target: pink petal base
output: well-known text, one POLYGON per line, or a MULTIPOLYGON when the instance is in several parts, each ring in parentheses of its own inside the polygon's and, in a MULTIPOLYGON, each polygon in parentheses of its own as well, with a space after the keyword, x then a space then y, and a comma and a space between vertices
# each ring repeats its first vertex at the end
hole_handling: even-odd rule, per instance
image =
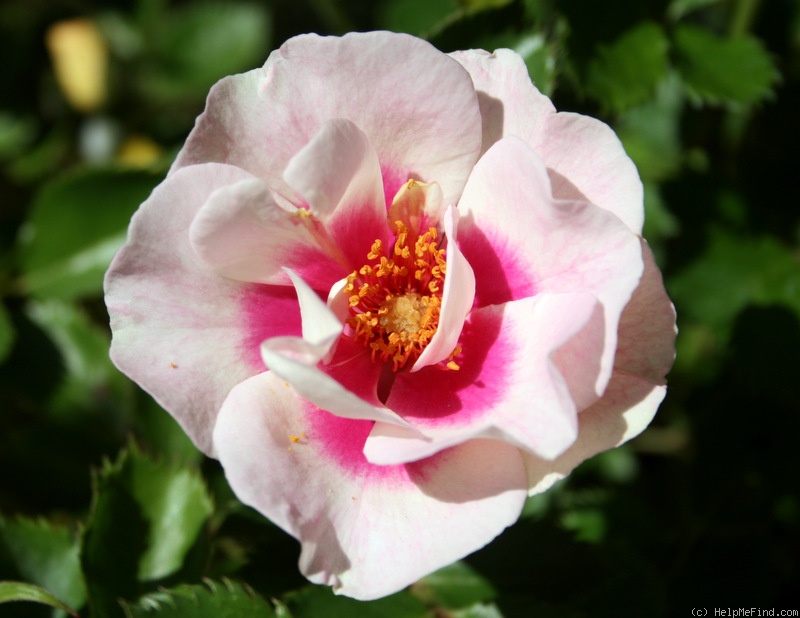
POLYGON ((365 600, 386 596, 485 545, 518 517, 526 496, 526 475, 519 450, 497 441, 475 440, 414 464, 386 467, 370 465, 362 456, 363 445, 373 423, 341 419, 309 406, 269 371, 249 379, 233 389, 221 409, 213 441, 230 484, 238 496, 302 542, 300 568, 311 581, 334 586, 335 592, 365 600))

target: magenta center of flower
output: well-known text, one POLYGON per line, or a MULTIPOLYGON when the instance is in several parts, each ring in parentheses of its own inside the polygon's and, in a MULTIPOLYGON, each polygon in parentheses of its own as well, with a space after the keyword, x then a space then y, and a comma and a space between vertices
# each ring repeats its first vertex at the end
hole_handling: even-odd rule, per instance
MULTIPOLYGON (((346 323, 353 328, 355 339, 364 343, 371 351, 373 362, 392 362, 393 371, 401 370, 417 359, 433 337, 438 327, 446 269, 445 250, 440 248, 436 229, 432 227, 415 239, 410 239, 408 226, 401 221, 395 221, 396 237, 393 248, 388 253, 379 239, 374 242, 367 256, 368 263, 348 276, 345 291, 349 294, 350 316, 346 323)), ((448 365, 452 369, 459 368, 452 362, 448 365)))

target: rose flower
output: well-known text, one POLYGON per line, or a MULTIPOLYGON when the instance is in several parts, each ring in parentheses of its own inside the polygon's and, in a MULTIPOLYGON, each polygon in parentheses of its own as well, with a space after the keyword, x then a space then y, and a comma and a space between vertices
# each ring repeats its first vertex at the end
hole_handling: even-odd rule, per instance
POLYGON ((271 55, 263 68, 220 80, 166 178, 134 215, 127 242, 113 261, 104 284, 113 333, 112 361, 170 412, 203 452, 219 459, 236 495, 301 542, 300 569, 312 581, 361 600, 385 596, 483 546, 518 518, 527 496, 543 491, 586 458, 626 441, 646 428, 665 394, 665 376, 674 358, 675 316, 650 251, 640 235, 643 221, 642 184, 617 138, 605 124, 585 116, 559 112, 531 83, 522 58, 509 50, 441 53, 424 41, 406 35, 379 32, 338 37, 297 36, 271 55))

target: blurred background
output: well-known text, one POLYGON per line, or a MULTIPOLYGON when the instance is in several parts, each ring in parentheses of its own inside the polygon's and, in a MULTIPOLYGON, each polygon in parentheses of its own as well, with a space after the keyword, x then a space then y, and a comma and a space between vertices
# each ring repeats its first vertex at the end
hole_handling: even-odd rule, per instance
POLYGON ((234 0, 4 0, 0 6, 0 562, 0 579, 30 583, 30 587, 0 588, 0 600, 28 596, 41 601, 0 604, 2 616, 65 616, 67 606, 82 616, 368 616, 457 618, 515 616, 689 616, 692 608, 800 609, 800 465, 800 198, 800 0, 234 0), (124 240, 129 217, 159 181, 200 113, 209 87, 222 76, 256 67, 289 36, 306 32, 332 34, 371 29, 401 30, 426 38, 442 50, 509 47, 523 55, 535 84, 561 109, 591 114, 616 128, 645 185, 646 237, 653 247, 679 315, 678 354, 666 400, 650 429, 629 444, 592 459, 546 494, 530 499, 520 521, 487 548, 389 598, 367 604, 335 597, 297 575, 298 544, 234 499, 217 464, 200 456, 165 412, 109 364, 109 334, 102 296, 102 273, 124 240))

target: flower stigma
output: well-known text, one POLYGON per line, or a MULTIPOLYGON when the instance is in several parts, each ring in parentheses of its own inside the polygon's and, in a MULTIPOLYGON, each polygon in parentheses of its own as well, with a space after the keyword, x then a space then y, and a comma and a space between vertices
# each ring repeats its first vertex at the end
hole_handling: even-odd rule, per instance
MULTIPOLYGON (((373 362, 392 362, 393 371, 401 370, 417 359, 436 333, 439 322, 446 268, 445 249, 441 248, 436 228, 432 227, 413 240, 406 223, 395 220, 396 237, 393 248, 387 252, 381 239, 376 239, 367 255, 368 263, 348 275, 344 290, 349 296, 350 315, 345 322, 353 329, 355 340, 362 341, 371 351, 373 362)), ((452 370, 460 368, 452 359, 445 365, 452 370)), ((458 346, 453 355, 461 352, 458 346)))

